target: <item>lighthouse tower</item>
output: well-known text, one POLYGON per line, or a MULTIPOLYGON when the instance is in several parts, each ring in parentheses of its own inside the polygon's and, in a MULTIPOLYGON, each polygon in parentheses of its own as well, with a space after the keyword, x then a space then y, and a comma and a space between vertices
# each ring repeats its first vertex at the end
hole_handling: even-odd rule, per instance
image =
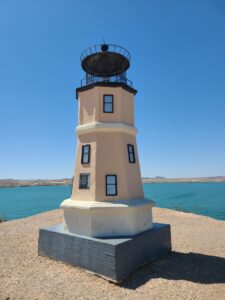
POLYGON ((85 79, 81 81, 81 87, 77 88, 76 93, 78 99, 79 115, 76 131, 77 137, 77 148, 74 178, 71 198, 63 202, 60 207, 64 209, 64 227, 71 232, 95 237, 119 235, 132 235, 151 228, 152 224, 152 217, 151 210, 154 202, 144 199, 136 140, 137 131, 134 122, 134 97, 137 91, 132 86, 132 82, 126 78, 126 72, 130 65, 130 55, 127 50, 117 45, 105 44, 85 49, 81 55, 81 65, 86 74, 85 79))
POLYGON ((152 222, 152 209, 154 202, 144 198, 136 140, 137 132, 134 121, 134 97, 137 91, 132 87, 132 82, 127 79, 126 72, 130 66, 130 55, 127 50, 117 45, 104 44, 85 49, 81 55, 81 65, 86 74, 85 78, 81 82, 81 86, 76 89, 79 115, 78 124, 76 128, 77 142, 76 159, 71 198, 65 200, 60 204, 63 211, 63 223, 47 228, 41 228, 39 232, 38 253, 42 255, 74 265, 79 266, 110 280, 117 282, 121 281, 137 268, 155 259, 171 249, 170 225, 152 222))

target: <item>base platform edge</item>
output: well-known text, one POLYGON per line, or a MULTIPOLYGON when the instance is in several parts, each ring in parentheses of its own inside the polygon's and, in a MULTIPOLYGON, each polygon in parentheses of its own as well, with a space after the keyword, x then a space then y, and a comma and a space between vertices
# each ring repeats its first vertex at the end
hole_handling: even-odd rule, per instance
POLYGON ((39 231, 38 250, 38 254, 56 260, 78 267, 83 268, 89 272, 113 282, 118 283, 125 279, 138 268, 155 260, 160 256, 167 253, 171 250, 171 232, 169 224, 154 223, 153 228, 132 237, 96 238, 88 237, 65 232, 63 228, 63 224, 59 224, 48 228, 41 228, 39 231))

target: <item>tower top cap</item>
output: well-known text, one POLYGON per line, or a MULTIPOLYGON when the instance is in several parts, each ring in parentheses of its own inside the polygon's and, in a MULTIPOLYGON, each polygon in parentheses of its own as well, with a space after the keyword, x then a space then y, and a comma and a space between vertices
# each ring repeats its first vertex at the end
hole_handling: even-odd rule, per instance
POLYGON ((86 49, 81 53, 81 64, 84 71, 89 74, 99 77, 108 77, 115 76, 119 75, 123 73, 129 68, 130 64, 130 53, 124 48, 120 46, 112 44, 107 44, 103 43, 105 44, 97 45, 93 46, 86 49))
POLYGON ((108 51, 109 47, 107 44, 102 44, 101 46, 101 50, 104 51, 108 51))

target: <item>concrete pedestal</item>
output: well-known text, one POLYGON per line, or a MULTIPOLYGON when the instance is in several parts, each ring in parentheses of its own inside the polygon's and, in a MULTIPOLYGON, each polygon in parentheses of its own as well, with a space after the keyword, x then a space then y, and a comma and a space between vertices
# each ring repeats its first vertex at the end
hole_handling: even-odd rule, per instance
POLYGON ((171 250, 171 242, 170 225, 166 224, 153 223, 153 228, 133 236, 134 237, 95 238, 74 234, 64 230, 63 224, 56 225, 52 227, 40 229, 38 247, 39 255, 46 256, 56 260, 59 260, 72 265, 81 267, 86 269, 110 280, 116 282, 120 282, 128 276, 132 272, 139 267, 149 262, 154 260, 161 255, 171 250))
POLYGON ((64 218, 63 222, 65 231, 76 234, 91 237, 97 237, 132 236, 152 228, 153 225, 152 220, 152 207, 155 206, 155 202, 151 200, 145 199, 120 200, 108 201, 76 201, 69 199, 62 202, 61 207, 64 212, 64 218))

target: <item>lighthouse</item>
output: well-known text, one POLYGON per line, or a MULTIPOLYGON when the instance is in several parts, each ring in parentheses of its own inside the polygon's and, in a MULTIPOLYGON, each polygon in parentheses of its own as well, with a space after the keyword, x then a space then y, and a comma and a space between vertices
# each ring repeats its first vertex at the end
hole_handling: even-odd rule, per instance
POLYGON ((39 254, 84 268, 118 283, 128 276, 133 270, 167 252, 171 249, 170 225, 166 224, 153 223, 152 216, 152 208, 155 204, 153 200, 145 199, 144 197, 136 138, 137 134, 134 118, 134 97, 137 92, 132 83, 127 77, 127 72, 130 66, 131 58, 129 51, 120 46, 111 44, 102 44, 85 49, 81 55, 81 66, 85 73, 85 77, 76 91, 76 97, 78 101, 78 123, 76 129, 77 143, 75 165, 71 197, 63 201, 60 206, 63 211, 63 223, 49 228, 41 228, 39 234, 39 254))
POLYGON ((136 138, 137 132, 134 121, 134 97, 137 91, 133 87, 131 81, 127 79, 126 73, 130 65, 130 53, 124 48, 117 45, 105 44, 87 48, 81 55, 81 65, 85 73, 85 79, 81 81, 81 87, 77 88, 76 93, 78 101, 78 124, 76 128, 77 140, 77 150, 72 192, 71 198, 62 203, 61 207, 64 211, 64 228, 70 232, 95 237, 133 235, 151 228, 152 224, 152 211, 153 201, 145 200, 143 191, 136 138))

